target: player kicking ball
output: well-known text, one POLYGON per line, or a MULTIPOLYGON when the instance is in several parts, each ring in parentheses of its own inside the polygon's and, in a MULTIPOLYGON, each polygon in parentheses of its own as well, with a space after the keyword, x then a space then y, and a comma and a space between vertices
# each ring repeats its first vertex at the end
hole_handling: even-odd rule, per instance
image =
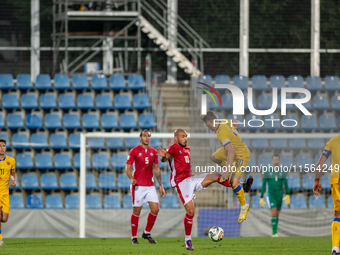
MULTIPOLYGON (((179 197, 185 208, 186 212, 184 219, 185 237, 185 245, 187 250, 194 250, 191 239, 191 234, 195 209, 193 200, 195 197, 194 191, 203 190, 211 184, 217 182, 226 187, 230 187, 228 180, 220 183, 221 175, 217 173, 208 174, 208 173, 197 175, 192 175, 191 172, 190 149, 187 145, 187 133, 182 129, 177 129, 174 134, 175 143, 171 145, 168 149, 157 148, 158 154, 162 157, 160 161, 164 162, 168 160, 171 170, 170 183, 172 188, 176 188, 179 197)), ((245 186, 248 190, 251 184, 249 182, 245 182, 245 186)))
POLYGON ((9 217, 10 206, 9 201, 9 179, 11 178, 12 184, 11 182, 11 187, 15 187, 17 179, 15 171, 15 159, 6 155, 5 156, 6 148, 6 139, 0 139, 0 246, 5 246, 5 245, 2 239, 1 224, 7 222, 9 217))
POLYGON ((282 203, 282 199, 287 205, 290 204, 290 192, 287 177, 286 179, 287 173, 279 166, 280 162, 280 156, 277 154, 273 154, 272 161, 273 167, 270 167, 268 171, 264 173, 261 190, 260 206, 264 209, 265 203, 263 198, 266 188, 268 182, 268 189, 267 193, 269 201, 270 208, 272 219, 271 217, 272 229, 272 237, 280 237, 277 233, 278 224, 279 220, 279 214, 281 209, 282 203), (283 199, 283 184, 285 187, 285 191, 286 195, 283 199))
POLYGON ((127 160, 125 171, 131 182, 130 190, 131 188, 132 198, 133 212, 131 216, 131 222, 132 244, 139 244, 137 240, 137 234, 140 212, 141 212, 143 203, 149 203, 150 211, 148 215, 146 227, 142 234, 142 238, 147 239, 150 243, 154 244, 158 243, 152 238, 150 233, 156 220, 159 209, 159 202, 157 193, 152 179, 153 177, 153 164, 154 166, 154 172, 157 180, 160 186, 160 192, 165 198, 165 193, 161 178, 161 173, 158 164, 159 163, 156 149, 152 148, 149 144, 151 138, 151 134, 147 129, 140 132, 140 145, 137 146, 130 150, 127 160), (130 170, 133 166, 133 172, 130 170))
POLYGON ((250 187, 253 182, 253 178, 250 176, 247 181, 251 184, 243 189, 239 183, 239 181, 250 159, 250 152, 248 148, 241 138, 236 129, 239 125, 239 122, 234 120, 226 119, 222 122, 217 121, 218 117, 213 111, 209 110, 206 115, 202 115, 201 119, 211 131, 216 132, 217 138, 223 147, 217 150, 210 158, 214 163, 228 170, 223 173, 221 181, 228 180, 234 192, 240 203, 241 207, 238 222, 242 223, 246 218, 249 210, 249 206, 246 202, 244 192, 249 192, 250 187))

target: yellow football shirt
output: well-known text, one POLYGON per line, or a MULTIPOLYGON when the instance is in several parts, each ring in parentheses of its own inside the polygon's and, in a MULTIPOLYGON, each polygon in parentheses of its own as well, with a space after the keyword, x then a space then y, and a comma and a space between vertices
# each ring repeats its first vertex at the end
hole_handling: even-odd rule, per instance
POLYGON ((231 125, 232 121, 231 119, 227 119, 228 122, 224 124, 219 124, 217 129, 216 132, 217 138, 222 145, 223 147, 230 143, 231 143, 235 151, 235 158, 245 157, 244 158, 250 157, 250 152, 248 148, 244 142, 243 142, 236 129, 231 125))
POLYGON ((334 184, 339 182, 339 174, 340 168, 339 170, 340 164, 340 135, 337 136, 332 138, 331 138, 326 145, 324 151, 332 153, 331 154, 331 176, 330 185, 334 184))
POLYGON ((9 192, 9 182, 11 171, 11 170, 15 169, 15 159, 6 155, 5 154, 5 158, 2 160, 0 160, 0 194, 8 194, 9 192))

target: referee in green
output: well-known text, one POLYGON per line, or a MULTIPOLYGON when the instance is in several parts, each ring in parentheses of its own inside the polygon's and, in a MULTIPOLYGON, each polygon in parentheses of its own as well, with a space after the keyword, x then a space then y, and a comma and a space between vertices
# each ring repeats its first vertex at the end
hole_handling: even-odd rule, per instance
POLYGON ((268 182, 268 188, 267 195, 269 200, 271 213, 272 219, 271 217, 272 229, 272 237, 278 237, 277 231, 278 223, 278 219, 282 204, 282 200, 284 200, 285 204, 290 204, 290 191, 288 185, 288 180, 286 179, 287 173, 283 171, 282 167, 279 167, 280 161, 280 155, 274 154, 272 158, 272 162, 273 166, 269 168, 267 172, 264 172, 264 176, 263 176, 261 192, 260 205, 263 209, 266 203, 263 198, 263 196, 266 190, 266 185, 268 182), (285 191, 286 195, 283 199, 283 185, 285 186, 285 191))

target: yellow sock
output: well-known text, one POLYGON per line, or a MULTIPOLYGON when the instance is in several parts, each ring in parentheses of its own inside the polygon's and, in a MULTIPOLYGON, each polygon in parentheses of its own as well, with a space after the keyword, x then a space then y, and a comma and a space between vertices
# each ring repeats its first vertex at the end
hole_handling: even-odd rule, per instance
POLYGON ((2 240, 2 236, 1 231, 0 229, 0 240, 2 240))
POLYGON ((239 201, 241 206, 242 206, 246 205, 246 201, 243 188, 239 185, 237 187, 233 188, 233 190, 239 201))
POLYGON ((335 247, 339 247, 340 233, 340 218, 334 218, 332 225, 332 246, 335 247))

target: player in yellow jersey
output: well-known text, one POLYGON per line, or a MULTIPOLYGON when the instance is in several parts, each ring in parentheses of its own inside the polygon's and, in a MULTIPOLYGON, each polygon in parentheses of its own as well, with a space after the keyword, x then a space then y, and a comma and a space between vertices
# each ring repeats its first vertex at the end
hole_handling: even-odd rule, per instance
POLYGON ((332 225, 332 255, 339 255, 340 226, 340 193, 339 176, 340 168, 339 170, 340 162, 340 134, 338 136, 331 138, 326 145, 318 162, 316 167, 315 180, 313 188, 314 193, 318 196, 321 190, 320 177, 323 169, 325 169, 324 165, 328 157, 331 155, 331 177, 330 181, 332 197, 333 201, 334 209, 334 217, 332 225))
MULTIPOLYGON (((241 209, 238 222, 242 222, 246 219, 249 206, 246 202, 243 189, 239 183, 239 181, 250 159, 250 152, 245 143, 243 142, 236 129, 239 125, 239 121, 225 119, 221 122, 216 121, 218 118, 214 112, 210 110, 206 115, 202 115, 201 119, 211 131, 215 131, 218 139, 223 146, 214 153, 210 158, 215 163, 227 170, 222 175, 222 180, 228 180, 241 205, 241 209)), ((253 178, 249 178, 252 184, 253 178)))
POLYGON ((8 221, 9 213, 10 209, 9 198, 9 179, 11 178, 12 181, 11 186, 14 187, 16 186, 16 182, 17 180, 15 170, 15 162, 14 158, 5 155, 6 149, 6 139, 0 139, 0 246, 6 245, 3 243, 1 229, 1 223, 4 223, 8 221))

